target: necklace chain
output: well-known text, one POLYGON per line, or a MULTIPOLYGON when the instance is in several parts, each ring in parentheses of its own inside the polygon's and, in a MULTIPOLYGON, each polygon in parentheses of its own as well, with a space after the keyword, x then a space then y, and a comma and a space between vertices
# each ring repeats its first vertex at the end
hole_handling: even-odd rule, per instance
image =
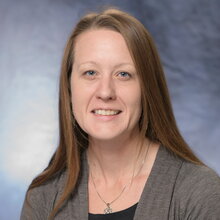
MULTIPOLYGON (((111 209, 111 204, 113 203, 120 198, 120 197, 123 193, 127 187, 131 185, 133 181, 134 175, 135 165, 134 167, 131 179, 128 184, 125 185, 119 195, 114 199, 110 202, 106 202, 100 194, 97 189, 93 176, 91 170, 90 172, 93 185, 96 192, 98 196, 105 205, 107 206, 104 210, 104 214, 109 214, 113 212, 112 207, 111 209)), ((138 171, 136 175, 137 176, 140 172, 141 171, 146 160, 146 159, 150 145, 151 141, 148 145, 148 147, 146 153, 139 170, 138 171)))

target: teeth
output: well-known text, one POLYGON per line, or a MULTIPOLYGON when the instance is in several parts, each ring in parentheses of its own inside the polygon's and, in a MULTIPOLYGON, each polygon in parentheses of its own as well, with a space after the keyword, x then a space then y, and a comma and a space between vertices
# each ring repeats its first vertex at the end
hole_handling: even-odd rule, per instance
POLYGON ((119 113, 119 111, 111 110, 94 110, 95 115, 96 114, 103 115, 115 115, 119 113))

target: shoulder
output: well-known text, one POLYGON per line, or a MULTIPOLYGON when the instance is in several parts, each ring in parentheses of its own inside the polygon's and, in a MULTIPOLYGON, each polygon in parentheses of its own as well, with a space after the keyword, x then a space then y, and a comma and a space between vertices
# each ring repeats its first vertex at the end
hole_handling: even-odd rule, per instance
POLYGON ((185 218, 197 218, 198 216, 202 219, 209 219, 210 216, 215 217, 211 219, 218 219, 214 216, 220 216, 220 178, 216 172, 208 167, 194 164, 189 162, 183 161, 183 162, 176 180, 175 192, 176 200, 181 210, 182 215, 185 218))
POLYGON ((218 191, 220 188, 220 178, 218 174, 213 170, 207 166, 197 165, 189 162, 183 161, 182 165, 180 169, 177 181, 180 192, 186 188, 195 189, 199 191, 200 190, 210 191, 215 191, 215 188, 218 191))
POLYGON ((66 173, 64 172, 57 175, 53 178, 45 183, 41 185, 28 190, 25 201, 24 202, 21 214, 21 218, 22 220, 31 219, 46 219, 49 215, 53 207, 56 200, 62 192, 63 187, 65 180, 66 173))
POLYGON ((49 180, 43 184, 28 191, 28 195, 30 199, 30 201, 33 197, 35 200, 39 197, 40 198, 44 201, 50 200, 56 196, 54 195, 60 194, 63 188, 63 186, 65 182, 66 173, 65 172, 61 172, 63 173, 58 174, 54 177, 49 180))

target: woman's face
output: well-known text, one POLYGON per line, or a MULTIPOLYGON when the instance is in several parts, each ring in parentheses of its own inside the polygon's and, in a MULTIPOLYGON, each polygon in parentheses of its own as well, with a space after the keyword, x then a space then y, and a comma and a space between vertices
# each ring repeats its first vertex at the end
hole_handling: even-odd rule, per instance
POLYGON ((88 134, 90 138, 98 140, 112 140, 126 134, 129 137, 138 127, 138 123, 141 112, 141 91, 138 76, 133 62, 124 39, 120 33, 105 29, 101 29, 97 30, 90 30, 79 35, 76 41, 75 48, 73 70, 72 69, 71 82, 72 104, 74 117, 82 129, 88 134))

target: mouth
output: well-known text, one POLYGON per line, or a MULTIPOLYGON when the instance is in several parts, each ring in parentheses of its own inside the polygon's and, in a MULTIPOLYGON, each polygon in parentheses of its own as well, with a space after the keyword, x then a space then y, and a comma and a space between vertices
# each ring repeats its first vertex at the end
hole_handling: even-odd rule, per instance
POLYGON ((105 109, 106 110, 102 109, 94 109, 96 110, 92 110, 91 112, 96 115, 109 116, 117 115, 121 113, 123 111, 119 110, 105 109))

